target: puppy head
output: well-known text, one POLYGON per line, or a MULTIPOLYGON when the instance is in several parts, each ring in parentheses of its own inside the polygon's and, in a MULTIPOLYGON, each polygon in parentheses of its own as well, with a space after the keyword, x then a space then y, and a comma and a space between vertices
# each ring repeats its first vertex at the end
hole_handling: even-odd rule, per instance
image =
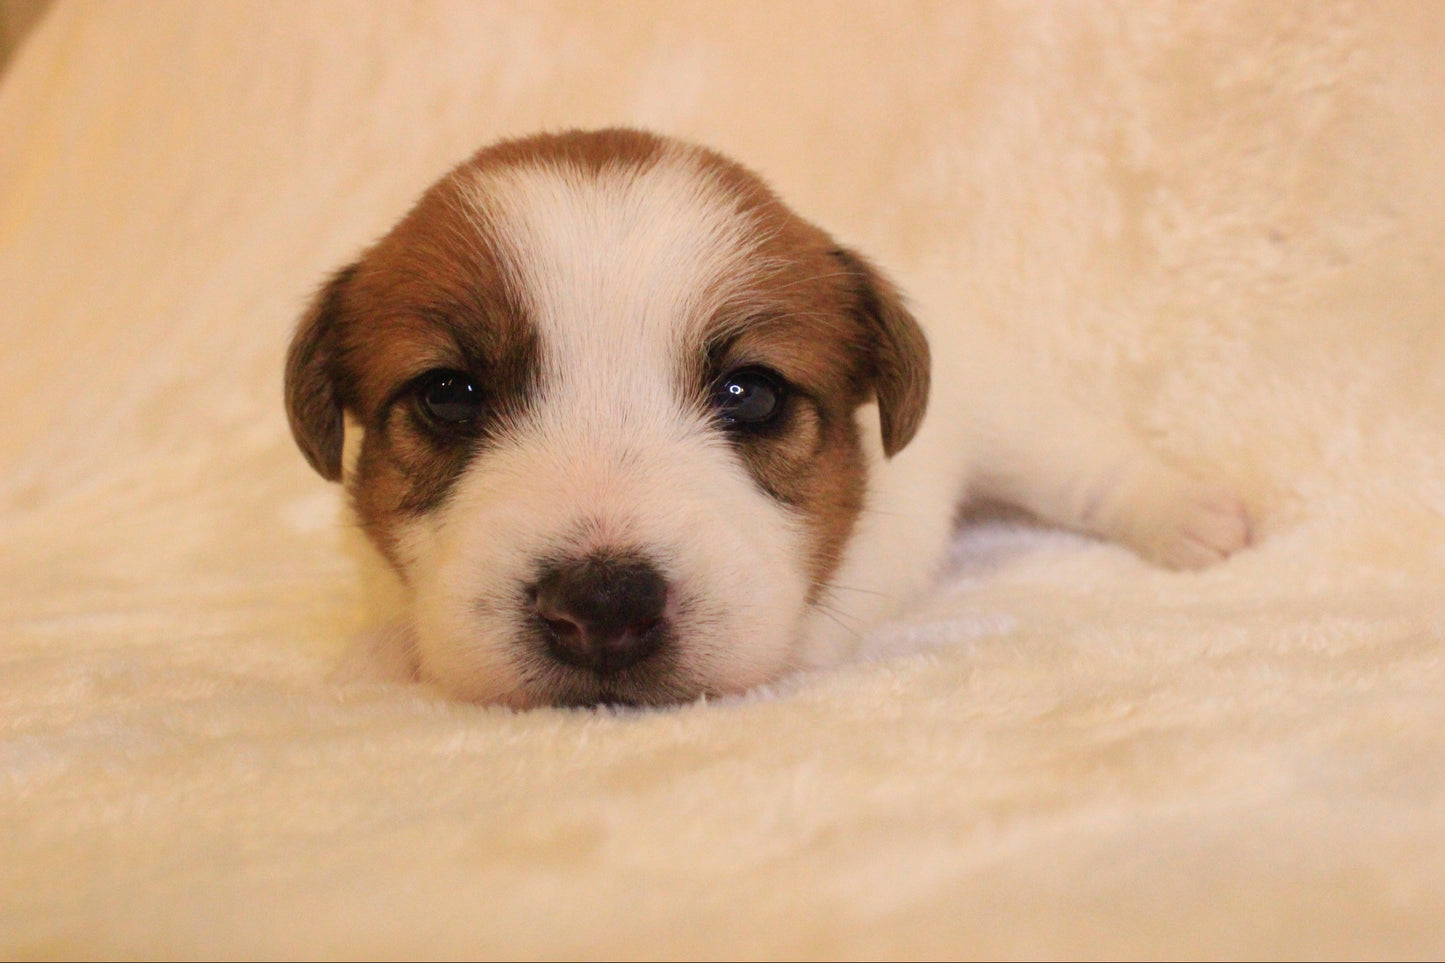
POLYGON ((924 413, 928 380, 928 347, 895 290, 870 265, 788 210, 753 174, 709 151, 635 131, 613 130, 537 136, 487 147, 434 185, 394 230, 326 284, 297 330, 288 359, 286 393, 292 429, 303 453, 324 478, 341 480, 344 414, 364 431, 359 456, 346 481, 363 527, 411 589, 419 672, 458 698, 523 706, 551 703, 660 703, 744 690, 788 670, 808 613, 827 602, 830 581, 864 501, 868 462, 854 416, 860 404, 877 399, 886 456, 908 444, 924 413))

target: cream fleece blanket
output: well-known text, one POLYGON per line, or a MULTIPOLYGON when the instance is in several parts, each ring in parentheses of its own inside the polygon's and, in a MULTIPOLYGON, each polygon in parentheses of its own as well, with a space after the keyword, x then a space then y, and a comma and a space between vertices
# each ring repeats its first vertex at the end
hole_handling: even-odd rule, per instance
POLYGON ((759 3, 484 4, 60 3, 32 36, 0 88, 0 957, 711 957, 1440 956, 1445 945, 1445 8, 1435 3, 799 4, 759 3), (339 493, 309 473, 285 430, 278 379, 288 330, 318 279, 387 227, 431 179, 477 146, 503 134, 621 122, 702 140, 758 168, 796 208, 871 255, 932 304, 945 296, 1103 414, 1122 418, 1166 456, 1239 485, 1259 521, 1259 544, 1210 572, 1166 574, 1116 547, 996 518, 968 525, 937 588, 866 639, 869 658, 738 698, 662 711, 504 711, 447 703, 415 686, 338 687, 327 680, 351 637, 387 605, 385 578, 347 525, 339 493))

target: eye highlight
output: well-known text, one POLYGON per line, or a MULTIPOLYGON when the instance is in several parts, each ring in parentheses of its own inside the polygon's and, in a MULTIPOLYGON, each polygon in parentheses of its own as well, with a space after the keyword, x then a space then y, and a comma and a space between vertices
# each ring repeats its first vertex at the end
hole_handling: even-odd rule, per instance
POLYGON ((718 416, 726 425, 748 428, 763 427, 775 421, 782 412, 787 394, 786 384, 781 377, 770 370, 758 367, 748 367, 731 372, 719 380, 713 388, 711 403, 718 416))
POLYGON ((422 376, 416 383, 415 394, 419 411, 431 422, 440 426, 460 426, 477 419, 482 411, 482 393, 466 372, 448 369, 437 369, 422 376))

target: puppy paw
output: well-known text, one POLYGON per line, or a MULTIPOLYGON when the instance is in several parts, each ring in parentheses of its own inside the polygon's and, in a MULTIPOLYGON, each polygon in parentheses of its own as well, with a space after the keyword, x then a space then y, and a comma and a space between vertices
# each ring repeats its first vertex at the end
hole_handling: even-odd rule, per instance
POLYGON ((1251 542, 1251 524, 1245 504, 1233 491, 1218 485, 1198 482, 1170 470, 1155 471, 1142 489, 1136 488, 1134 501, 1124 509, 1122 540, 1151 561, 1174 569, 1196 569, 1217 563, 1251 542))

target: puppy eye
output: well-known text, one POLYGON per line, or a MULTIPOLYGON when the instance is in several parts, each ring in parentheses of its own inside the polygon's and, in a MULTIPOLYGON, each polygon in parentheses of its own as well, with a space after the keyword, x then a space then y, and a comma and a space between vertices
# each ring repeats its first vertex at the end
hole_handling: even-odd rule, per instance
POLYGON ((717 384, 713 392, 712 405, 724 423, 741 426, 762 426, 774 420, 781 412, 786 394, 783 380, 773 372, 760 368, 744 368, 726 375, 717 384))
POLYGON ((426 374, 418 381, 417 392, 418 404, 425 415, 434 422, 444 425, 459 425, 473 420, 480 414, 482 401, 481 392, 468 375, 460 371, 441 369, 426 374))

